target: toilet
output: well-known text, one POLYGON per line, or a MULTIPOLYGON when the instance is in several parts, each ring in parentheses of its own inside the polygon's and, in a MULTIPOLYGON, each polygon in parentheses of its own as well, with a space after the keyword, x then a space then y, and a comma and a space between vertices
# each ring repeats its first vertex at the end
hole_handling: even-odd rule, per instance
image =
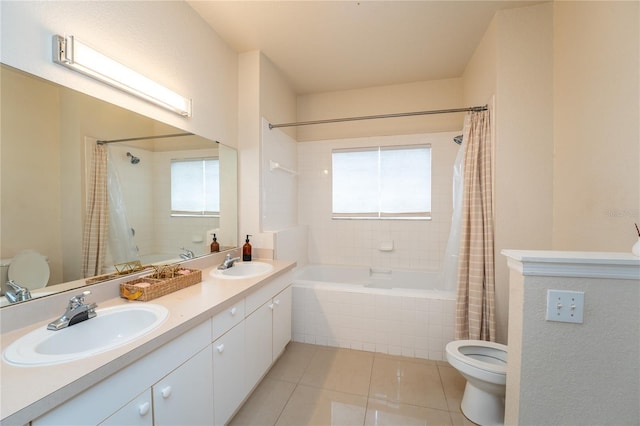
POLYGON ((46 257, 39 253, 33 250, 24 250, 11 259, 3 259, 0 263, 0 273, 2 294, 6 293, 8 287, 6 283, 8 280, 12 280, 19 285, 30 290, 38 289, 46 286, 49 280, 50 272, 48 261, 46 257))
POLYGON ((495 425, 504 425, 504 402, 506 386, 507 346, 498 343, 479 340, 460 340, 451 342, 446 345, 446 358, 450 365, 455 368, 464 376, 467 381, 461 405, 462 412, 468 419, 482 426, 495 425))

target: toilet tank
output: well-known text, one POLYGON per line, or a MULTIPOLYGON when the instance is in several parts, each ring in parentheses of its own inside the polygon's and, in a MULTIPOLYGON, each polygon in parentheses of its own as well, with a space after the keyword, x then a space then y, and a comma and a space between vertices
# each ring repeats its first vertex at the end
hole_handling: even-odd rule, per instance
POLYGON ((9 266, 11 262, 11 259, 0 259, 0 295, 4 295, 7 289, 6 283, 8 280, 8 274, 9 266))

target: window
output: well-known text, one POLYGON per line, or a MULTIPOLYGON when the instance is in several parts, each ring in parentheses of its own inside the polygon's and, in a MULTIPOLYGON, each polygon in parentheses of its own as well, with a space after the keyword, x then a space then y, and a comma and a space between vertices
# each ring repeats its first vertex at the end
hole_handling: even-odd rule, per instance
POLYGON ((429 219, 431 214, 431 150, 429 145, 416 145, 332 150, 333 202, 333 218, 364 218, 429 219))
POLYGON ((171 216, 195 216, 210 217, 219 216, 220 202, 219 160, 215 158, 171 160, 171 216))

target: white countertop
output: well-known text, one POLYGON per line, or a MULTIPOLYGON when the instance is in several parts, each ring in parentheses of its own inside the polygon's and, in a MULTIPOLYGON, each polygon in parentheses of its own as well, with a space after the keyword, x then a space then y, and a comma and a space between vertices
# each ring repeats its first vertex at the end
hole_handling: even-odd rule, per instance
MULTIPOLYGON (((268 279, 279 275, 295 267, 295 262, 276 261, 256 259, 273 265, 274 269, 268 274, 251 278, 230 280, 210 277, 209 272, 213 267, 202 270, 202 282, 148 302, 166 307, 170 311, 167 320, 155 330, 127 344, 87 358, 51 366, 16 366, 9 364, 3 360, 0 365, 0 376, 2 385, 2 396, 0 400, 0 422, 4 424, 24 424, 41 415, 72 397, 144 356, 221 311, 260 287, 268 279)), ((0 344, 1 352, 15 340, 35 329, 46 326, 53 318, 2 334, 0 344)), ((99 303, 99 308, 142 302, 128 301, 115 295, 113 299, 99 303)))

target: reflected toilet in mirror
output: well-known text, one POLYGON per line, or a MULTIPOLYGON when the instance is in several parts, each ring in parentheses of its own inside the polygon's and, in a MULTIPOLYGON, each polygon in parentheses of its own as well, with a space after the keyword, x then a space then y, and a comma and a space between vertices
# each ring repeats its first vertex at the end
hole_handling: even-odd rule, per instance
MULTIPOLYGON (((41 254, 33 250, 23 250, 11 259, 3 259, 0 263, 0 279, 2 295, 13 294, 17 291, 16 287, 31 290, 39 289, 46 286, 49 280, 50 270, 47 258, 41 254), (9 285, 9 281, 13 282, 13 286, 9 285)), ((13 300, 16 301, 24 301, 22 300, 13 300)))

